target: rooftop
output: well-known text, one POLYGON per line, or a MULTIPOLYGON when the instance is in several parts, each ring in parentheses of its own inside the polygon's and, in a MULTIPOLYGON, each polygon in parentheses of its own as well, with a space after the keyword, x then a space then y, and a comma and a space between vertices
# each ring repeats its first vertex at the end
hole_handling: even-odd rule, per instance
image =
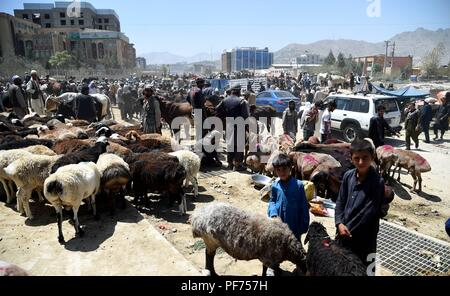
MULTIPOLYGON (((24 9, 37 10, 50 10, 56 8, 68 8, 68 6, 75 2, 60 2, 58 1, 53 4, 43 3, 24 3, 23 5, 24 9)), ((120 18, 119 17, 115 11, 111 9, 96 9, 91 3, 87 2, 79 2, 80 8, 85 9, 89 9, 95 13, 101 15, 113 15, 118 19, 120 18)))

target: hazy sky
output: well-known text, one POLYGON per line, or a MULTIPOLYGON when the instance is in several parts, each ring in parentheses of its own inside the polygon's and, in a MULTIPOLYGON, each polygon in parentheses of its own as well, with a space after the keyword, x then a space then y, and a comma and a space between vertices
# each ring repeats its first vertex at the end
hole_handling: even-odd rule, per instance
MULTIPOLYGON (((135 45, 138 54, 164 51, 186 56, 202 52, 218 52, 238 46, 246 46, 269 47, 273 52, 291 43, 308 43, 324 39, 354 39, 375 42, 383 41, 403 31, 413 31, 419 27, 433 30, 450 27, 450 0, 311 0, 280 0, 274 1, 252 0, 233 0, 217 1, 193 0, 189 1, 165 0, 90 0, 89 2, 97 8, 105 8, 114 9, 120 17, 122 31, 126 34, 135 45), (377 7, 376 3, 380 3, 380 14, 373 8, 368 16, 367 9, 377 7)), ((55 1, 41 0, 0 0, 0 11, 13 14, 13 9, 23 7, 23 3, 51 3, 55 1)))

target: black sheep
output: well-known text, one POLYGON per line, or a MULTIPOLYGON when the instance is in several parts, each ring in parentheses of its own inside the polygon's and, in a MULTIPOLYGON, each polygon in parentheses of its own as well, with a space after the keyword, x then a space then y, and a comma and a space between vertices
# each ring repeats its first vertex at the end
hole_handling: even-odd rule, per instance
POLYGON ((60 167, 71 164, 77 164, 83 162, 92 162, 96 163, 98 159, 101 154, 106 153, 106 150, 108 143, 102 139, 99 139, 94 146, 79 151, 66 154, 56 161, 51 170, 51 174, 55 173, 60 167))
POLYGON ((142 198, 146 200, 147 194, 149 192, 156 192, 168 194, 169 199, 169 206, 172 206, 175 200, 180 206, 180 212, 185 213, 183 205, 185 203, 184 196, 183 184, 186 176, 186 172, 183 166, 179 164, 178 160, 152 160, 138 160, 130 165, 131 176, 132 175, 134 195, 136 202, 139 202, 142 198))
POLYGON ((51 148, 54 144, 54 142, 50 140, 40 139, 22 139, 24 140, 14 141, 10 141, 0 145, 0 150, 8 150, 24 148, 32 146, 41 145, 51 148))
POLYGON ((331 240, 324 226, 318 222, 314 222, 309 226, 309 230, 305 238, 305 244, 309 242, 308 251, 306 258, 308 271, 311 276, 367 276, 367 268, 358 256, 357 256, 348 249, 344 248, 335 241, 331 240))

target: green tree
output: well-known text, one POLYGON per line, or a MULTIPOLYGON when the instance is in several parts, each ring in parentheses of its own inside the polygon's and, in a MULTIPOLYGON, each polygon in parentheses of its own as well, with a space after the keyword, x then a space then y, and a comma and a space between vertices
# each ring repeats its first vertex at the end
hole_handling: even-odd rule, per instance
POLYGON ((375 64, 373 67, 373 74, 377 74, 382 72, 383 68, 384 67, 379 64, 375 64))
POLYGON ((48 61, 51 66, 56 68, 59 69, 63 67, 68 66, 72 60, 72 56, 66 51, 61 51, 63 52, 56 52, 48 61))
POLYGON ((339 53, 337 58, 336 65, 338 68, 339 69, 342 71, 346 65, 346 63, 344 55, 341 53, 339 53))
POLYGON ((336 59, 332 51, 331 49, 328 55, 325 59, 324 62, 326 65, 330 65, 330 66, 335 64, 336 63, 336 59))
POLYGON ((426 74, 426 76, 430 76, 437 75, 439 71, 441 60, 443 56, 445 51, 445 47, 443 43, 441 42, 430 52, 424 57, 422 64, 423 70, 425 70, 426 74))

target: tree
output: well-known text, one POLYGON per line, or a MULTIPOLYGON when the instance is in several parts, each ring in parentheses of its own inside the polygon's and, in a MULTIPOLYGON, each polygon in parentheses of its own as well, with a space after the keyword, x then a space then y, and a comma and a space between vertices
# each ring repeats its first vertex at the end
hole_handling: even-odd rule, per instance
POLYGON ((379 64, 374 64, 373 67, 373 74, 381 73, 383 69, 383 66, 379 64))
POLYGON ((326 58, 325 58, 324 62, 326 65, 330 65, 330 66, 335 64, 336 63, 336 59, 331 49, 330 52, 326 58))
POLYGON ((336 65, 338 68, 339 69, 342 71, 346 65, 345 58, 343 54, 341 53, 339 53, 337 58, 336 65))
POLYGON ((69 65, 72 60, 72 56, 66 51, 61 51, 63 52, 56 52, 49 60, 49 62, 52 67, 56 67, 58 69, 65 66, 69 65))
POLYGON ((422 64, 423 70, 425 70, 427 76, 430 76, 437 75, 439 71, 441 60, 443 56, 445 51, 445 47, 443 43, 441 42, 430 52, 424 57, 422 64))

